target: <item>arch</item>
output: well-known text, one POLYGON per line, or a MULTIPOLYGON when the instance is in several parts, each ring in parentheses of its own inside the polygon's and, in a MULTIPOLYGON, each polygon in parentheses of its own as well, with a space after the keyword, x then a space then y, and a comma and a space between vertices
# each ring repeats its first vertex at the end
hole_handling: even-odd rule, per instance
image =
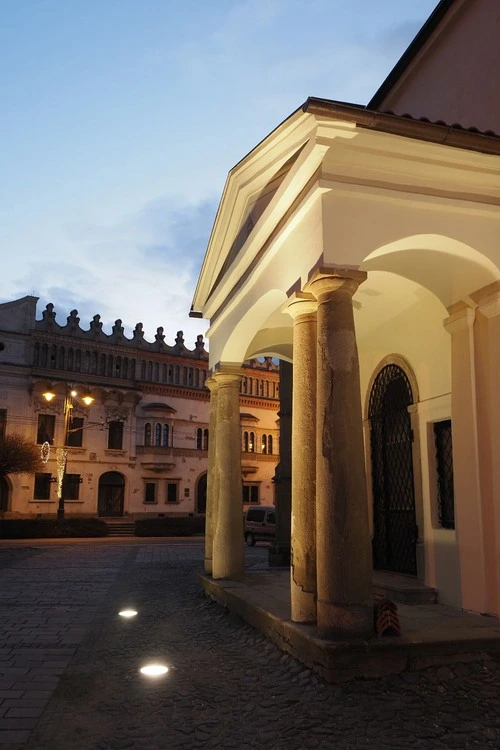
POLYGON ((404 373, 410 384, 412 395, 412 403, 418 403, 420 399, 419 394, 418 382, 412 367, 406 358, 398 354, 392 353, 383 358, 374 369, 370 378, 365 396, 364 413, 364 418, 369 419, 369 411, 370 395, 372 391, 374 383, 381 371, 388 365, 394 365, 400 368, 404 373))
POLYGON ((195 501, 196 513, 202 514, 206 513, 207 485, 207 472, 205 472, 199 476, 196 483, 195 494, 195 501))
POLYGON ((146 423, 144 429, 144 444, 145 446, 149 446, 151 445, 152 437, 152 430, 151 423, 146 423))
POLYGON ((170 431, 168 423, 164 423, 162 429, 162 446, 164 447, 168 447, 169 445, 169 435, 170 431))
POLYGON ((124 509, 125 483, 125 478, 121 473, 114 471, 110 471, 102 474, 99 479, 98 490, 98 515, 108 517, 122 516, 124 509))
POLYGON ((243 362, 251 356, 256 356, 256 354, 248 354, 249 348, 254 340, 256 331, 267 329, 269 325, 274 328, 274 316, 280 312, 287 299, 285 292, 280 289, 271 289, 261 296, 255 291, 256 299, 250 301, 249 307, 242 315, 238 316, 238 322, 225 339, 218 360, 232 362, 243 362))
POLYGON ((361 271, 383 271, 396 274, 419 284, 435 295, 446 308, 477 290, 492 283, 500 278, 500 269, 485 255, 469 245, 451 237, 437 234, 417 234, 403 237, 380 246, 365 257, 360 266, 361 271))
POLYGON ((368 413, 370 424, 370 443, 373 510, 373 559, 375 568, 404 574, 417 575, 416 545, 418 533, 417 529, 413 461, 413 433, 409 408, 414 402, 414 395, 410 381, 403 369, 393 362, 389 362, 379 369, 369 392, 368 413))

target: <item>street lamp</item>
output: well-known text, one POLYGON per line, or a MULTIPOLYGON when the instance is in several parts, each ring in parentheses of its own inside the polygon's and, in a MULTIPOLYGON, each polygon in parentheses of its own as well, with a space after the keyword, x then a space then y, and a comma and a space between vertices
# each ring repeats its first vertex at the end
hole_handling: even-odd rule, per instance
MULTIPOLYGON (((89 408, 95 399, 88 393, 79 398, 77 391, 73 390, 67 390, 63 405, 64 421, 64 445, 56 449, 57 483, 57 492, 58 504, 57 517, 58 521, 64 520, 65 511, 64 506, 63 486, 66 473, 67 460, 68 450, 66 446, 69 433, 80 431, 83 427, 76 428, 75 430, 70 429, 71 419, 71 413, 74 406, 74 399, 77 399, 89 408)), ((42 394, 46 401, 50 403, 56 396, 52 390, 48 389, 42 394)))

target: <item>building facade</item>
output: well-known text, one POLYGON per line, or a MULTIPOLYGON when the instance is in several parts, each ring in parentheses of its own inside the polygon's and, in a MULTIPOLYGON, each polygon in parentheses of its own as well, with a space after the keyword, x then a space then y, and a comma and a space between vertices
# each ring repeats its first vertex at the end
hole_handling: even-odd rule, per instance
MULTIPOLYGON (((163 329, 158 327, 154 342, 147 342, 140 322, 128 340, 119 319, 107 336, 97 314, 85 331, 74 309, 63 326, 57 323, 53 305, 48 304, 40 319, 36 320, 36 298, 30 296, 0 305, 0 416, 3 434, 20 433, 44 448, 49 457, 43 471, 35 475, 12 475, 2 479, 1 496, 3 517, 52 516, 57 510, 57 448, 65 446, 68 451, 63 491, 66 515, 113 517, 205 513, 207 460, 210 437, 209 426, 208 354, 199 335, 193 350, 187 348, 180 330, 172 347, 165 343, 163 329), (88 408, 82 399, 88 393, 94 399, 88 408), (49 403, 45 398, 48 392, 53 396, 49 403)), ((274 503, 273 477, 278 460, 279 430, 278 420, 279 368, 270 358, 247 362, 243 369, 240 399, 241 479, 246 503, 274 503)))
MULTIPOLYGON (((291 504, 291 608, 294 622, 315 622, 321 634, 334 637, 363 637, 372 632, 372 568, 416 578, 437 589, 440 602, 500 617, 500 398, 498 393, 500 304, 500 137, 491 130, 499 99, 491 96, 487 60, 499 58, 493 21, 499 13, 495 0, 443 0, 414 50, 370 107, 311 97, 243 158, 228 175, 193 301, 193 314, 209 319, 210 365, 224 388, 236 365, 254 356, 277 356, 293 364, 291 504), (464 126, 453 118, 464 115, 464 126)), ((211 570, 215 578, 242 576, 242 555, 229 481, 217 485, 218 462, 214 465, 217 526, 226 536, 226 545, 214 537, 211 570)), ((237 467, 239 447, 226 430, 216 428, 222 411, 215 405, 217 453, 237 467)), ((235 404, 239 385, 234 378, 232 399, 235 404)))

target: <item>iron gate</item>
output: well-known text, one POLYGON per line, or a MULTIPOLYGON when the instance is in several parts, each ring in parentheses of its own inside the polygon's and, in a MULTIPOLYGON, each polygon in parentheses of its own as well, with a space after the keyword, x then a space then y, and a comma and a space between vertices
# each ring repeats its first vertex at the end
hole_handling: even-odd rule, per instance
POLYGON ((370 396, 369 415, 371 426, 371 448, 374 524, 373 557, 375 568, 401 573, 416 575, 416 544, 418 533, 416 522, 412 452, 412 431, 408 407, 413 401, 411 385, 404 371, 396 365, 390 364, 382 369, 374 382, 370 396))

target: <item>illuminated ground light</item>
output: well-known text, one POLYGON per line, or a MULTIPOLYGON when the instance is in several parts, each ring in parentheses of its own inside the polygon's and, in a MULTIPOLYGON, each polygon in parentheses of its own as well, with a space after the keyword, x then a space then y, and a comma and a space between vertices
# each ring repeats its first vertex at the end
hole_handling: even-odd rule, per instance
POLYGON ((164 665, 155 663, 156 664, 149 664, 144 666, 139 670, 141 674, 143 674, 149 677, 157 677, 161 676, 165 674, 169 671, 168 667, 164 665))
POLYGON ((135 617, 138 614, 136 610, 130 609, 123 609, 125 610, 121 610, 118 614, 122 617, 127 619, 135 617))

